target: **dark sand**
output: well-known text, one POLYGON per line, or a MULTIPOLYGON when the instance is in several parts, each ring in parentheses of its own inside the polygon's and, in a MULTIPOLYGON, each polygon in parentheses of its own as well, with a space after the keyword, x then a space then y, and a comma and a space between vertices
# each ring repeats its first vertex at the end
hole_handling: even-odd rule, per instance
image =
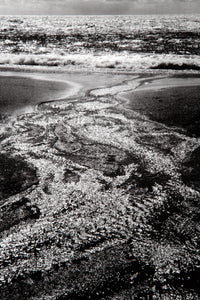
POLYGON ((11 114, 14 112, 22 111, 27 107, 32 107, 37 104, 44 101, 48 101, 61 98, 63 96, 65 91, 69 89, 70 85, 64 82, 57 81, 41 80, 32 78, 17 76, 0 76, 0 113, 1 115, 6 113, 11 114))
POLYGON ((200 136, 200 84, 195 86, 176 86, 162 87, 154 89, 150 88, 141 89, 126 93, 125 98, 129 99, 128 107, 139 112, 148 116, 153 120, 163 123, 169 126, 173 126, 180 127, 185 129, 187 134, 190 135, 200 136))

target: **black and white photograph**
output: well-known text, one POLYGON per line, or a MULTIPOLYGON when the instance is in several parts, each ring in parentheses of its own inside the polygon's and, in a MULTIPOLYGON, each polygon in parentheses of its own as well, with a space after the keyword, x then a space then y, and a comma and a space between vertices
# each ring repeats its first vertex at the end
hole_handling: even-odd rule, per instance
POLYGON ((200 300, 200 0, 0 0, 0 300, 200 300))

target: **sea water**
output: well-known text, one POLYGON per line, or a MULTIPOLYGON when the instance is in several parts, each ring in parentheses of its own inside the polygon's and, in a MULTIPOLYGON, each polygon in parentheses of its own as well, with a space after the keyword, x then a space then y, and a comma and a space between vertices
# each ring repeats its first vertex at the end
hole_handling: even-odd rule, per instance
POLYGON ((102 68, 107 68, 119 70, 135 71, 155 68, 156 69, 187 69, 200 70, 200 15, 155 15, 149 16, 145 15, 143 16, 0 16, 0 64, 11 66, 57 66, 69 68, 75 66, 81 67, 102 68))

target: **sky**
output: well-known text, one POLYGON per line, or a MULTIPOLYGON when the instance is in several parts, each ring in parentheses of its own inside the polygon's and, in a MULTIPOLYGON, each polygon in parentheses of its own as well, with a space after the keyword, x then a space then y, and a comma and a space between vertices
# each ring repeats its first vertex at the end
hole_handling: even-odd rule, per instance
POLYGON ((181 14, 190 13, 188 14, 199 13, 200 15, 200 0, 0 0, 0 15, 33 15, 78 15, 89 15, 87 14, 95 15, 108 14, 121 15, 142 14, 181 14))

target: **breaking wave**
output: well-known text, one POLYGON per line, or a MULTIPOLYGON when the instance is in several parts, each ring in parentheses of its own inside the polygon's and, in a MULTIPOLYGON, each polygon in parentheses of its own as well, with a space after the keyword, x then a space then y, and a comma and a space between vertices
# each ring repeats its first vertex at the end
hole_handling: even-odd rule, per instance
POLYGON ((14 18, 10 16, 0 16, 1 27, 0 30, 0 65, 5 66, 13 66, 16 68, 22 66, 52 67, 81 68, 103 68, 130 71, 137 71, 146 69, 175 70, 200 70, 200 38, 199 33, 200 27, 199 16, 186 16, 181 16, 70 16, 18 16, 14 18))
POLYGON ((200 63, 199 56, 189 56, 173 55, 151 54, 107 54, 101 53, 103 54, 96 55, 91 53, 89 54, 71 54, 60 56, 62 55, 38 55, 34 54, 30 55, 26 54, 0 54, 0 65, 9 66, 38 66, 45 67, 43 66, 60 67, 73 68, 77 66, 90 69, 103 68, 120 70, 127 71, 137 71, 146 69, 189 70, 200 70, 200 63))
POLYGON ((159 65, 151 67, 153 68, 151 69, 158 69, 165 70, 163 69, 170 70, 191 70, 200 71, 200 63, 199 65, 195 64, 187 63, 189 64, 185 63, 180 64, 172 63, 160 63, 159 65))

